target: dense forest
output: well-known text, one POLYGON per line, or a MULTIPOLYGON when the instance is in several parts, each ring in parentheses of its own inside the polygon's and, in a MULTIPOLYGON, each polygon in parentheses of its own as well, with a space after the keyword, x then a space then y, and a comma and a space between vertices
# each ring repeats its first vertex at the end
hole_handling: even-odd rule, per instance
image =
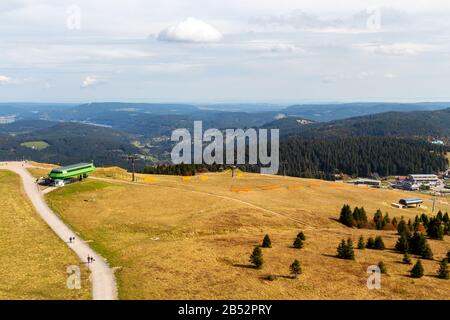
POLYGON ((344 137, 320 140, 316 139, 307 139, 295 137, 288 140, 280 145, 280 174, 285 174, 291 176, 320 178, 331 179, 335 173, 342 173, 355 176, 370 176, 374 173, 384 176, 393 175, 406 175, 412 173, 430 173, 444 170, 449 165, 445 156, 447 151, 445 147, 431 144, 427 142, 411 139, 404 139, 385 137, 344 137))

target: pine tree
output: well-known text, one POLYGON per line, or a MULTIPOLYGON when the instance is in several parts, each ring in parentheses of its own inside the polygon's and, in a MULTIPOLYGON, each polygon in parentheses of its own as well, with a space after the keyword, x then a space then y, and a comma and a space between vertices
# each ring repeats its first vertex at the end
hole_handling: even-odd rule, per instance
POLYGON ((438 272, 438 278, 443 279, 448 279, 450 278, 449 274, 448 265, 448 260, 449 259, 445 258, 441 261, 440 266, 438 272))
POLYGON ((392 220, 392 225, 396 228, 398 226, 398 222, 396 217, 395 216, 392 220))
POLYGON ((437 218, 431 218, 426 228, 427 234, 431 239, 442 240, 443 240, 444 234, 444 229, 442 225, 442 217, 441 219, 437 218))
POLYGON ((250 261, 257 269, 261 269, 263 265, 263 259, 262 252, 260 248, 261 247, 255 247, 250 257, 250 261))
POLYGON ((354 250, 353 242, 352 242, 351 238, 348 238, 346 246, 346 255, 347 259, 353 260, 355 259, 354 250))
POLYGON ((379 250, 383 250, 385 249, 385 245, 383 240, 381 236, 377 236, 375 239, 374 244, 374 249, 379 250))
POLYGON ((349 227, 352 227, 353 223, 353 217, 350 206, 348 205, 344 205, 341 210, 339 221, 343 224, 349 227))
POLYGON ((405 253, 409 251, 409 240, 407 235, 405 232, 401 234, 395 246, 395 248, 397 251, 405 253))
POLYGON ((437 216, 436 214, 436 219, 441 222, 443 221, 443 214, 441 210, 439 210, 437 216))
POLYGON ((429 245, 427 244, 425 247, 425 248, 422 253, 422 258, 424 259, 433 260, 433 253, 429 245))
POLYGON ((386 274, 387 273, 387 269, 384 263, 385 262, 380 261, 378 264, 379 269, 380 267, 380 271, 382 274, 386 274))
POLYGON ((300 263, 297 259, 290 265, 290 270, 292 275, 296 278, 302 273, 302 271, 300 263))
POLYGON ((450 262, 450 249, 447 253, 447 258, 450 262))
POLYGON ((411 272, 411 276, 414 278, 419 278, 423 277, 424 273, 424 269, 422 265, 421 260, 419 259, 414 266, 410 272, 411 272))
POLYGON ((346 245, 345 240, 341 240, 341 241, 337 248, 337 257, 342 259, 346 259, 346 245))
POLYGON ((268 234, 266 234, 263 240, 262 245, 263 248, 270 248, 272 247, 271 242, 271 240, 268 234))
POLYGON ((364 238, 361 236, 360 235, 358 242, 358 249, 363 250, 365 249, 365 245, 364 238))
POLYGON ((421 220, 424 226, 427 227, 429 220, 428 216, 424 213, 421 216, 421 220))
POLYGON ((405 223, 404 218, 403 220, 402 218, 398 224, 397 229, 398 234, 401 234, 407 231, 408 228, 406 222, 405 223))
POLYGON ((303 247, 303 242, 300 237, 297 237, 294 242, 293 245, 293 247, 299 249, 303 247))
POLYGON ((307 240, 306 239, 306 237, 304 233, 303 232, 302 230, 300 233, 298 233, 297 237, 301 239, 303 241, 307 240))
POLYGON ((446 212, 443 217, 442 221, 445 223, 446 223, 450 222, 450 220, 448 212, 446 212))
POLYGON ((384 221, 383 215, 380 209, 379 209, 375 212, 373 220, 377 230, 379 230, 383 229, 385 224, 384 221))
POLYGON ((367 241, 366 248, 369 249, 374 249, 375 244, 375 240, 371 237, 369 237, 367 241))
POLYGON ((411 257, 409 253, 405 252, 403 258, 403 262, 406 264, 411 264, 411 257))

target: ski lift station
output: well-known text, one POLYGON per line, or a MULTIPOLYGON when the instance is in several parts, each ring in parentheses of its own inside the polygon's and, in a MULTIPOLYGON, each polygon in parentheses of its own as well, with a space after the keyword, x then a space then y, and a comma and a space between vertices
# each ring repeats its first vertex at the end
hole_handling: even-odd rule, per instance
POLYGON ((55 186, 63 186, 66 184, 74 181, 74 179, 78 177, 80 181, 81 180, 88 177, 88 174, 95 170, 95 166, 91 163, 80 163, 66 166, 52 169, 48 176, 53 182, 55 186))

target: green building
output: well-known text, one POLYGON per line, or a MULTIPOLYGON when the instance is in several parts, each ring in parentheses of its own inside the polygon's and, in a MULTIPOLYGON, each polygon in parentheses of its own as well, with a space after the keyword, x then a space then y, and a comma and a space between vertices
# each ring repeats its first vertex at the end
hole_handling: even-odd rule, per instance
POLYGON ((78 163, 80 164, 76 164, 57 168, 52 169, 48 176, 52 179, 55 180, 63 180, 75 177, 81 177, 85 178, 87 177, 89 173, 93 172, 95 170, 95 166, 91 163, 78 163))

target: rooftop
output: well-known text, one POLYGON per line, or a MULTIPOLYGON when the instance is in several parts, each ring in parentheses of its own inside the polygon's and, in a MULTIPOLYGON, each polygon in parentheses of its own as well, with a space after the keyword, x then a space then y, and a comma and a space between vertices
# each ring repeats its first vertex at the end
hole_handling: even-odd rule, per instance
POLYGON ((51 171, 65 171, 80 167, 89 166, 93 164, 89 163, 77 163, 79 164, 75 164, 62 167, 56 168, 55 168, 51 171))

